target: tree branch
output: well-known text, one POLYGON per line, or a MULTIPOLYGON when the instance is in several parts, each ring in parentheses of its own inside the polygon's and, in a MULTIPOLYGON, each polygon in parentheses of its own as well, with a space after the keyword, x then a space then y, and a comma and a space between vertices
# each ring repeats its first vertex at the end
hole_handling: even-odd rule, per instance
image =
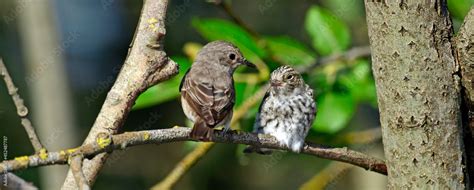
POLYGON ((216 143, 211 142, 209 143, 204 143, 200 144, 189 153, 181 160, 176 164, 172 171, 168 173, 168 174, 163 180, 156 184, 150 189, 154 190, 167 189, 171 189, 187 172, 190 168, 196 164, 215 144, 216 143))
MULTIPOLYGON (((369 57, 371 54, 370 46, 360 46, 358 47, 354 47, 345 52, 333 54, 329 56, 317 59, 314 63, 297 68, 302 73, 308 72, 312 70, 317 67, 327 65, 325 64, 331 63, 338 60, 353 60, 362 57, 369 57)), ((210 2, 214 4, 220 8, 231 18, 233 22, 240 26, 258 40, 262 40, 257 32, 253 30, 235 14, 229 4, 222 0, 210 0, 210 2)), ((277 62, 279 60, 273 60, 277 62)))
POLYGON ((259 38, 259 34, 250 28, 246 23, 242 21, 242 19, 237 16, 233 11, 230 5, 222 0, 211 0, 210 2, 214 4, 223 10, 233 21, 234 22, 240 26, 254 37, 259 38))
POLYGON ((345 144, 351 144, 349 145, 358 144, 366 144, 371 143, 382 138, 382 134, 380 126, 375 128, 371 128, 359 131, 353 131, 343 134, 339 135, 341 136, 336 137, 335 142, 345 144))
MULTIPOLYGON (((174 185, 201 157, 205 155, 208 150, 213 147, 213 144, 206 145, 202 144, 197 147, 191 152, 187 155, 181 160, 164 180, 154 186, 154 188, 170 189, 174 185)), ((351 49, 344 53, 340 54, 332 55, 327 57, 323 57, 313 64, 305 66, 299 69, 300 72, 305 73, 310 71, 316 67, 330 63, 337 60, 353 60, 362 57, 370 56, 370 46, 362 46, 360 47, 355 47, 351 49)), ((234 114, 233 121, 235 121, 242 116, 254 105, 260 101, 269 85, 264 85, 258 92, 243 104, 247 106, 243 106, 237 110, 234 114)), ((368 131, 370 136, 373 133, 380 133, 380 129, 375 129, 372 131, 368 131)))
POLYGON ((317 61, 311 64, 302 66, 303 67, 298 68, 299 71, 304 72, 308 72, 316 68, 317 67, 326 65, 335 61, 342 60, 346 60, 348 61, 363 57, 369 57, 371 54, 370 46, 360 46, 356 47, 353 47, 345 52, 333 54, 329 56, 320 58, 316 60, 317 61))
MULTIPOLYGON (((344 163, 338 162, 332 162, 321 171, 318 171, 313 177, 301 185, 299 189, 301 190, 320 189, 332 189, 327 186, 336 179, 343 175, 350 169, 355 166, 344 163)), ((340 143, 351 144, 349 145, 358 144, 365 144, 363 150, 358 150, 364 152, 372 145, 369 145, 381 139, 381 131, 379 127, 375 128, 372 128, 360 131, 355 131, 344 134, 341 136, 337 137, 336 142, 340 143)))
POLYGON ((80 190, 90 190, 90 188, 85 177, 83 172, 82 169, 83 158, 84 158, 82 154, 77 154, 79 155, 71 156, 70 161, 70 167, 74 177, 77 185, 80 190))
MULTIPOLYGON (((213 147, 213 144, 205 145, 204 144, 197 147, 180 161, 164 180, 154 186, 154 188, 170 189, 193 165, 213 147)), ((370 56, 370 46, 362 46, 360 47, 355 47, 351 49, 344 53, 336 54, 318 59, 315 63, 298 68, 297 68, 300 72, 304 73, 308 72, 317 67, 333 62, 337 60, 353 60, 360 57, 365 57, 370 56)), ((221 0, 212 0, 209 2, 213 3, 224 10, 228 16, 232 18, 233 21, 256 38, 259 39, 259 35, 249 27, 234 13, 229 5, 221 0)), ((242 113, 246 113, 248 109, 246 110, 241 110, 242 113)), ((234 115, 234 119, 236 118, 237 112, 234 115)), ((260 100, 263 95, 258 98, 260 100)), ((266 89, 266 87, 262 89, 266 89)))
MULTIPOLYGON (((199 145, 192 151, 185 156, 162 181, 155 185, 154 185, 153 189, 171 189, 184 175, 193 165, 198 161, 213 147, 214 143, 205 143, 199 145)), ((248 110, 259 102, 263 97, 269 85, 263 85, 258 91, 249 98, 245 100, 243 104, 234 112, 233 117, 231 123, 231 127, 235 129, 235 125, 240 119, 244 117, 248 110)))
POLYGON ((349 169, 353 168, 353 165, 351 165, 339 162, 332 162, 322 170, 320 171, 314 176, 299 187, 300 190, 304 190, 325 189, 331 189, 327 187, 329 184, 342 175, 344 175, 349 169))
MULTIPOLYGON (((191 129, 184 127, 173 127, 175 128, 130 132, 109 136, 103 133, 96 138, 94 143, 86 144, 80 147, 72 149, 64 150, 57 152, 50 152, 45 155, 36 154, 29 156, 18 157, 12 160, 3 161, 0 165, 0 173, 10 172, 32 167, 60 164, 66 164, 69 158, 73 155, 82 154, 87 158, 91 158, 104 152, 110 152, 117 149, 124 149, 128 147, 146 144, 163 144, 172 142, 187 141, 194 141, 189 136, 191 129)), ((311 143, 307 143, 301 153, 316 156, 322 158, 344 162, 364 168, 371 171, 386 175, 387 169, 384 161, 346 148, 328 148, 320 145, 316 145, 311 143)), ((213 135, 213 142, 219 143, 236 144, 242 144, 251 145, 259 147, 291 151, 288 147, 279 144, 273 136, 236 131, 231 131, 224 134, 220 131, 215 131, 213 135)))
POLYGON ((28 118, 28 108, 24 105, 24 101, 23 100, 18 93, 18 90, 9 74, 7 69, 4 63, 2 58, 0 58, 0 74, 2 75, 9 93, 9 94, 12 98, 14 103, 17 110, 17 114, 20 118, 21 119, 21 123, 25 129, 32 145, 35 150, 36 153, 40 153, 42 151, 46 151, 43 146, 38 137, 33 127, 31 122, 28 118))
MULTIPOLYGON (((163 38, 166 32, 165 27, 165 20, 168 0, 144 0, 141 14, 131 48, 123 66, 114 84, 108 93, 105 101, 89 134, 84 143, 87 144, 93 143, 97 138, 99 134, 104 134, 111 135, 116 133, 123 124, 136 99, 139 94, 149 87, 170 78, 178 73, 178 65, 166 56, 162 44, 163 38)), ((91 160, 85 160, 83 169, 86 179, 92 187, 97 175, 107 158, 108 154, 104 153, 95 157, 91 160)), ((63 185, 62 189, 77 189, 75 182, 70 170, 66 179, 63 185)))
POLYGON ((171 189, 182 177, 190 168, 196 164, 199 159, 203 156, 212 148, 215 143, 210 142, 208 143, 204 143, 200 144, 191 152, 185 156, 165 178, 160 182, 152 187, 151 190, 160 190, 171 189))

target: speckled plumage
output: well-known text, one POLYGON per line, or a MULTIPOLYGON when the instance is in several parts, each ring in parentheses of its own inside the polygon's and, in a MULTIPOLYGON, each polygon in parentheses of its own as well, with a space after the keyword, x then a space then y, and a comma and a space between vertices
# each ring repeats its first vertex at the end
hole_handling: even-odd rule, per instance
POLYGON ((182 106, 184 112, 187 117, 195 123, 190 135, 193 139, 206 141, 211 140, 211 135, 213 127, 225 125, 225 129, 229 129, 235 98, 235 93, 232 75, 237 67, 244 64, 252 67, 256 67, 247 61, 237 47, 228 42, 222 41, 215 41, 207 44, 200 50, 192 66, 187 72, 183 78, 180 87, 182 106))
MULTIPOLYGON (((258 133, 269 134, 275 137, 283 145, 285 145, 295 152, 300 152, 304 144, 305 139, 311 126, 316 114, 316 104, 313 95, 313 91, 304 81, 299 73, 289 66, 282 66, 271 73, 271 86, 268 90, 261 104, 254 126, 254 130, 258 133)), ((262 154, 271 153, 267 150, 253 147, 248 147, 245 152, 251 152, 255 151, 262 154)))

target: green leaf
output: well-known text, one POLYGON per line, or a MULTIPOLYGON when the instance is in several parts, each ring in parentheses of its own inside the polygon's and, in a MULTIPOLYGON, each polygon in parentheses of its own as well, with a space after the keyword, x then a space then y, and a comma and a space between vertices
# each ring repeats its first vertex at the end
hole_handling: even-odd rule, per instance
POLYGON ((179 74, 171 79, 149 88, 138 97, 132 109, 134 110, 141 109, 153 106, 177 98, 179 95, 179 85, 181 80, 185 73, 191 66, 191 63, 186 57, 178 56, 170 58, 179 64, 179 74))
POLYGON ((345 21, 345 23, 359 23, 365 19, 364 12, 365 7, 364 6, 364 1, 357 1, 337 0, 324 0, 320 3, 329 10, 337 15, 341 20, 345 21))
MULTIPOLYGON (((321 94, 323 94, 332 90, 333 83, 327 79, 329 78, 322 68, 318 68, 308 74, 307 78, 305 78, 305 81, 315 90, 314 92, 316 97, 317 97, 321 94)), ((305 75, 302 76, 305 77, 305 75)))
POLYGON ((254 84, 242 83, 238 82, 240 83, 235 83, 236 97, 235 108, 239 107, 246 99, 250 97, 258 90, 254 84))
POLYGON ((264 37, 266 44, 268 48, 268 51, 271 56, 277 60, 286 64, 293 65, 305 64, 309 64, 315 61, 316 55, 303 44, 289 37, 283 36, 276 37, 264 37))
POLYGON ((351 68, 350 72, 344 75, 340 76, 339 81, 342 84, 349 90, 353 97, 357 102, 366 102, 371 104, 375 106, 377 101, 376 97, 376 93, 375 82, 372 76, 369 61, 365 59, 360 59, 356 61, 355 65, 351 68))
POLYGON ((324 55, 328 55, 337 52, 341 52, 349 47, 351 41, 350 34, 348 26, 334 15, 328 11, 324 9, 317 6, 312 6, 309 10, 306 15, 305 24, 305 28, 308 33, 312 39, 313 46, 320 54, 324 55))
POLYGON ((254 56, 265 57, 265 53, 263 49, 259 48, 258 46, 250 34, 244 30, 244 29, 237 25, 228 21, 219 19, 204 19, 194 18, 192 21, 192 26, 205 38, 210 41, 219 40, 223 40, 228 41, 239 47, 242 52, 248 59, 252 60, 254 56))
POLYGON ((450 12, 455 18, 460 20, 463 21, 464 19, 464 18, 469 11, 472 5, 474 5, 474 0, 448 0, 448 8, 450 12))
POLYGON ((339 131, 345 127, 353 116, 355 109, 355 103, 350 94, 341 94, 332 92, 332 93, 323 94, 322 96, 318 98, 318 112, 315 121, 313 125, 313 129, 319 132, 330 133, 335 133, 339 131))

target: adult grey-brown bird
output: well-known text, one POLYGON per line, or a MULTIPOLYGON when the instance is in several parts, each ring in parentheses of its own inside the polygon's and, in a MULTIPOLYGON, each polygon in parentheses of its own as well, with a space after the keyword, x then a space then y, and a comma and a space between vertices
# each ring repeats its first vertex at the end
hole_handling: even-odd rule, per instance
POLYGON ((246 65, 255 68, 255 65, 246 60, 239 49, 231 43, 223 41, 214 41, 205 45, 199 52, 196 57, 194 62, 191 67, 186 73, 181 82, 180 87, 182 107, 186 117, 195 123, 189 137, 198 140, 207 141, 211 140, 211 136, 214 128, 218 126, 225 126, 224 132, 230 128, 230 122, 232 118, 234 102, 235 102, 235 91, 234 87, 233 74, 236 68, 241 65, 246 65))
MULTIPOLYGON (((316 115, 316 103, 313 96, 313 90, 304 81, 300 74, 295 70, 288 66, 282 66, 272 72, 270 81, 271 85, 267 91, 260 106, 254 125, 254 131, 258 133, 273 135, 281 145, 285 145, 293 151, 299 153, 303 147, 305 139, 316 115)), ((247 153, 256 152, 262 154, 268 154, 272 152, 267 149, 250 146, 243 151, 247 153)))

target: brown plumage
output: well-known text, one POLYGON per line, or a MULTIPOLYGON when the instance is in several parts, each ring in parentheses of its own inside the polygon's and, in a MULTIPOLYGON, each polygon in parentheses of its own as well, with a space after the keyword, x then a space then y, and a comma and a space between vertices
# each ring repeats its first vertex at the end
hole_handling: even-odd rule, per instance
POLYGON ((187 117, 194 122, 194 126, 190 135, 193 139, 205 141, 211 140, 213 127, 224 125, 226 130, 230 127, 230 123, 232 116, 233 108, 235 100, 235 93, 232 75, 235 70, 238 66, 243 64, 254 67, 254 65, 245 60, 238 48, 228 42, 220 41, 214 41, 204 46, 198 54, 195 61, 192 66, 187 72, 183 78, 180 86, 181 98, 183 110, 187 117))

